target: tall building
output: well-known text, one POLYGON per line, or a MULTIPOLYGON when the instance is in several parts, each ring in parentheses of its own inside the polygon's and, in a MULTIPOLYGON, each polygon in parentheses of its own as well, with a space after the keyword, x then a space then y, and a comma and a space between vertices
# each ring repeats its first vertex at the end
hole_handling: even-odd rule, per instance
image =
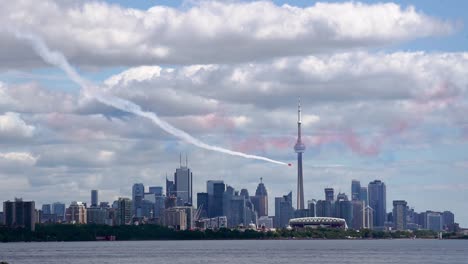
POLYGON ((353 220, 352 222, 353 213, 352 208, 353 210, 352 204, 344 193, 340 193, 337 195, 337 199, 335 202, 335 212, 334 217, 345 219, 346 223, 349 227, 353 227, 353 220))
POLYGON ((318 200, 316 204, 316 216, 319 217, 332 217, 334 216, 333 212, 333 208, 332 203, 331 201, 322 200, 318 200))
POLYGON ((364 201, 365 205, 363 206, 367 206, 368 204, 368 191, 367 187, 361 187, 360 190, 360 200, 364 201))
POLYGON ((361 200, 361 186, 360 181, 356 180, 352 180, 351 189, 351 198, 353 201, 357 200, 361 200))
POLYGON ((197 209, 200 210, 200 214, 199 217, 202 218, 208 218, 208 200, 209 198, 208 193, 197 193, 197 209))
POLYGON ((163 187, 161 186, 151 186, 153 187, 149 187, 149 193, 154 194, 157 196, 163 196, 163 187))
POLYGON ((68 223, 75 224, 86 224, 87 222, 87 213, 86 206, 81 202, 73 201, 66 210, 66 220, 68 223))
POLYGON ((437 212, 427 212, 426 215, 427 229, 438 232, 438 231, 442 231, 443 223, 441 222, 443 222, 441 213, 437 212))
POLYGON ((230 186, 227 186, 226 190, 223 196, 223 213, 227 218, 228 227, 247 226, 251 223, 257 224, 257 215, 249 198, 248 193, 245 189, 241 191, 241 195, 230 186))
POLYGON ((15 227, 13 228, 20 227, 25 228, 34 231, 35 229, 36 218, 35 207, 35 201, 24 201, 20 199, 15 198, 15 201, 5 201, 3 204, 4 224, 9 227, 15 227))
POLYGON ((167 179, 167 175, 166 178, 166 197, 169 197, 176 196, 176 191, 174 181, 171 181, 167 179))
POLYGON ((106 224, 106 220, 108 219, 108 209, 95 206, 93 206, 91 207, 86 209, 86 215, 87 215, 86 219, 88 224, 95 224, 102 225, 106 224))
POLYGON ((144 185, 141 183, 135 183, 132 188, 132 216, 135 217, 142 217, 142 202, 144 198, 144 185))
POLYGON ((407 202, 403 200, 397 200, 393 201, 393 220, 394 228, 397 230, 406 230, 407 228, 407 214, 408 216, 407 209, 407 202))
POLYGON ((255 196, 251 197, 251 200, 257 213, 259 217, 264 216, 268 216, 268 196, 267 191, 264 184, 263 183, 262 178, 260 178, 260 182, 257 187, 256 191, 255 196))
POLYGON ((174 181, 176 192, 176 197, 180 200, 183 205, 192 205, 192 173, 190 169, 188 168, 187 159, 184 167, 181 163, 180 168, 176 169, 176 171, 174 175, 174 181))
POLYGON ((98 190, 91 190, 91 207, 98 207, 98 190))
POLYGON ((373 222, 374 229, 383 229, 386 219, 387 214, 386 207, 386 187, 383 182, 379 180, 374 181, 369 183, 368 188, 368 195, 369 205, 373 210, 374 217, 373 222))
POLYGON ((453 213, 449 211, 444 211, 442 214, 443 226, 444 230, 451 231, 453 231, 455 223, 455 217, 453 213))
POLYGON ((356 200, 352 201, 352 215, 353 213, 352 225, 351 227, 356 230, 358 230, 364 228, 364 220, 365 214, 364 210, 365 202, 361 200, 356 200))
POLYGON ((332 188, 326 188, 324 189, 325 193, 325 200, 331 202, 335 201, 334 200, 334 189, 332 188))
POLYGON ((226 187, 223 181, 215 181, 211 180, 207 182, 208 204, 208 216, 211 218, 221 216, 223 216, 224 211, 223 208, 223 198, 226 187))
POLYGON ((126 225, 131 224, 132 218, 132 201, 128 198, 119 198, 117 202, 116 219, 116 221, 115 221, 117 225, 126 225))
POLYGON ((43 204, 42 207, 42 213, 45 214, 52 214, 51 205, 49 204, 43 204))
POLYGON ((290 193, 281 197, 276 197, 275 200, 275 215, 274 224, 276 228, 283 228, 288 226, 289 222, 290 219, 293 218, 294 214, 294 209, 292 205, 292 192, 290 192, 290 193))
POLYGON ((57 217, 57 221, 61 222, 66 220, 65 219, 66 207, 64 203, 56 202, 52 204, 52 214, 55 214, 57 217))
POLYGON ((309 211, 308 213, 309 217, 315 217, 317 216, 316 209, 316 204, 317 202, 314 198, 313 200, 309 200, 307 204, 308 204, 308 211, 309 211))
POLYGON ((303 172, 302 155, 306 148, 304 143, 302 142, 301 135, 301 106, 300 101, 299 99, 298 108, 298 134, 296 143, 294 147, 294 149, 297 154, 297 165, 298 169, 297 178, 297 209, 300 210, 304 209, 304 197, 303 176, 303 172))

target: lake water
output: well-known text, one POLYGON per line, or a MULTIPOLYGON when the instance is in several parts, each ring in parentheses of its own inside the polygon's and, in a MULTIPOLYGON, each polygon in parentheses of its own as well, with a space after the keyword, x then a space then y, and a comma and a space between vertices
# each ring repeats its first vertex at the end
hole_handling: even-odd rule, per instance
POLYGON ((347 263, 354 264, 403 263, 421 263, 468 264, 468 240, 461 241, 449 240, 284 240, 250 241, 143 241, 121 242, 59 242, 37 243, 0 243, 0 261, 6 261, 11 264, 22 263, 80 263, 136 263, 140 264, 153 263, 189 264, 200 263, 244 264, 249 263, 261 264, 280 263, 347 263))

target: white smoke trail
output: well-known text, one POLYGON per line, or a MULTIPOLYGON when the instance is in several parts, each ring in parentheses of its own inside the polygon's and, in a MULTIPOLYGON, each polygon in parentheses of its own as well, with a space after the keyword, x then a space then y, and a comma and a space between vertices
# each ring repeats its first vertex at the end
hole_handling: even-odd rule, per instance
POLYGON ((252 159, 261 160, 283 165, 289 165, 283 162, 256 155, 251 155, 240 152, 234 151, 220 147, 207 144, 185 132, 171 125, 158 117, 155 113, 142 110, 140 106, 130 101, 111 95, 102 93, 90 82, 80 76, 74 68, 70 65, 65 57, 59 52, 50 50, 42 39, 35 35, 22 33, 13 31, 13 32, 17 38, 26 40, 30 42, 34 49, 43 60, 62 69, 72 81, 78 84, 83 90, 84 95, 88 97, 94 98, 104 104, 108 105, 126 112, 132 113, 139 116, 145 117, 149 119, 163 130, 186 142, 204 149, 215 151, 231 155, 252 159))

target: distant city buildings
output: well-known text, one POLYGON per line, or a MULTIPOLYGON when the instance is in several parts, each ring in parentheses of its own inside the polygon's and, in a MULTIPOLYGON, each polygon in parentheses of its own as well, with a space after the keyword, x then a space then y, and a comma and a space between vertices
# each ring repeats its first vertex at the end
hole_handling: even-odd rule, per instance
POLYGON ((407 228, 407 214, 408 216, 407 209, 407 202, 402 200, 396 200, 394 201, 393 202, 393 215, 392 215, 394 227, 397 230, 406 230, 407 228))
POLYGON ((257 187, 255 194, 255 196, 251 197, 251 200, 257 213, 259 217, 266 216, 268 216, 268 193, 266 188, 264 184, 263 183, 263 178, 260 178, 260 182, 257 187))

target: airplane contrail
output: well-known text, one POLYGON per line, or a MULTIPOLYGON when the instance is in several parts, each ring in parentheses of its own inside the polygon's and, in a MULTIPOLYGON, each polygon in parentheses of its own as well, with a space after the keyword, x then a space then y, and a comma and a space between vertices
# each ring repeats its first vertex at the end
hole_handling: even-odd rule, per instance
POLYGON ((150 119, 155 124, 168 133, 186 142, 201 148, 209 150, 246 158, 260 160, 278 164, 292 166, 290 164, 261 156, 253 155, 248 154, 223 148, 218 146, 210 145, 192 136, 186 132, 175 127, 158 117, 157 113, 142 110, 140 106, 128 100, 108 94, 105 94, 99 91, 95 85, 78 74, 78 73, 69 63, 63 54, 59 52, 50 50, 44 41, 36 35, 14 31, 13 32, 17 38, 29 41, 36 52, 44 61, 58 67, 63 70, 70 79, 81 87, 83 92, 86 97, 94 98, 100 102, 126 112, 150 119))

